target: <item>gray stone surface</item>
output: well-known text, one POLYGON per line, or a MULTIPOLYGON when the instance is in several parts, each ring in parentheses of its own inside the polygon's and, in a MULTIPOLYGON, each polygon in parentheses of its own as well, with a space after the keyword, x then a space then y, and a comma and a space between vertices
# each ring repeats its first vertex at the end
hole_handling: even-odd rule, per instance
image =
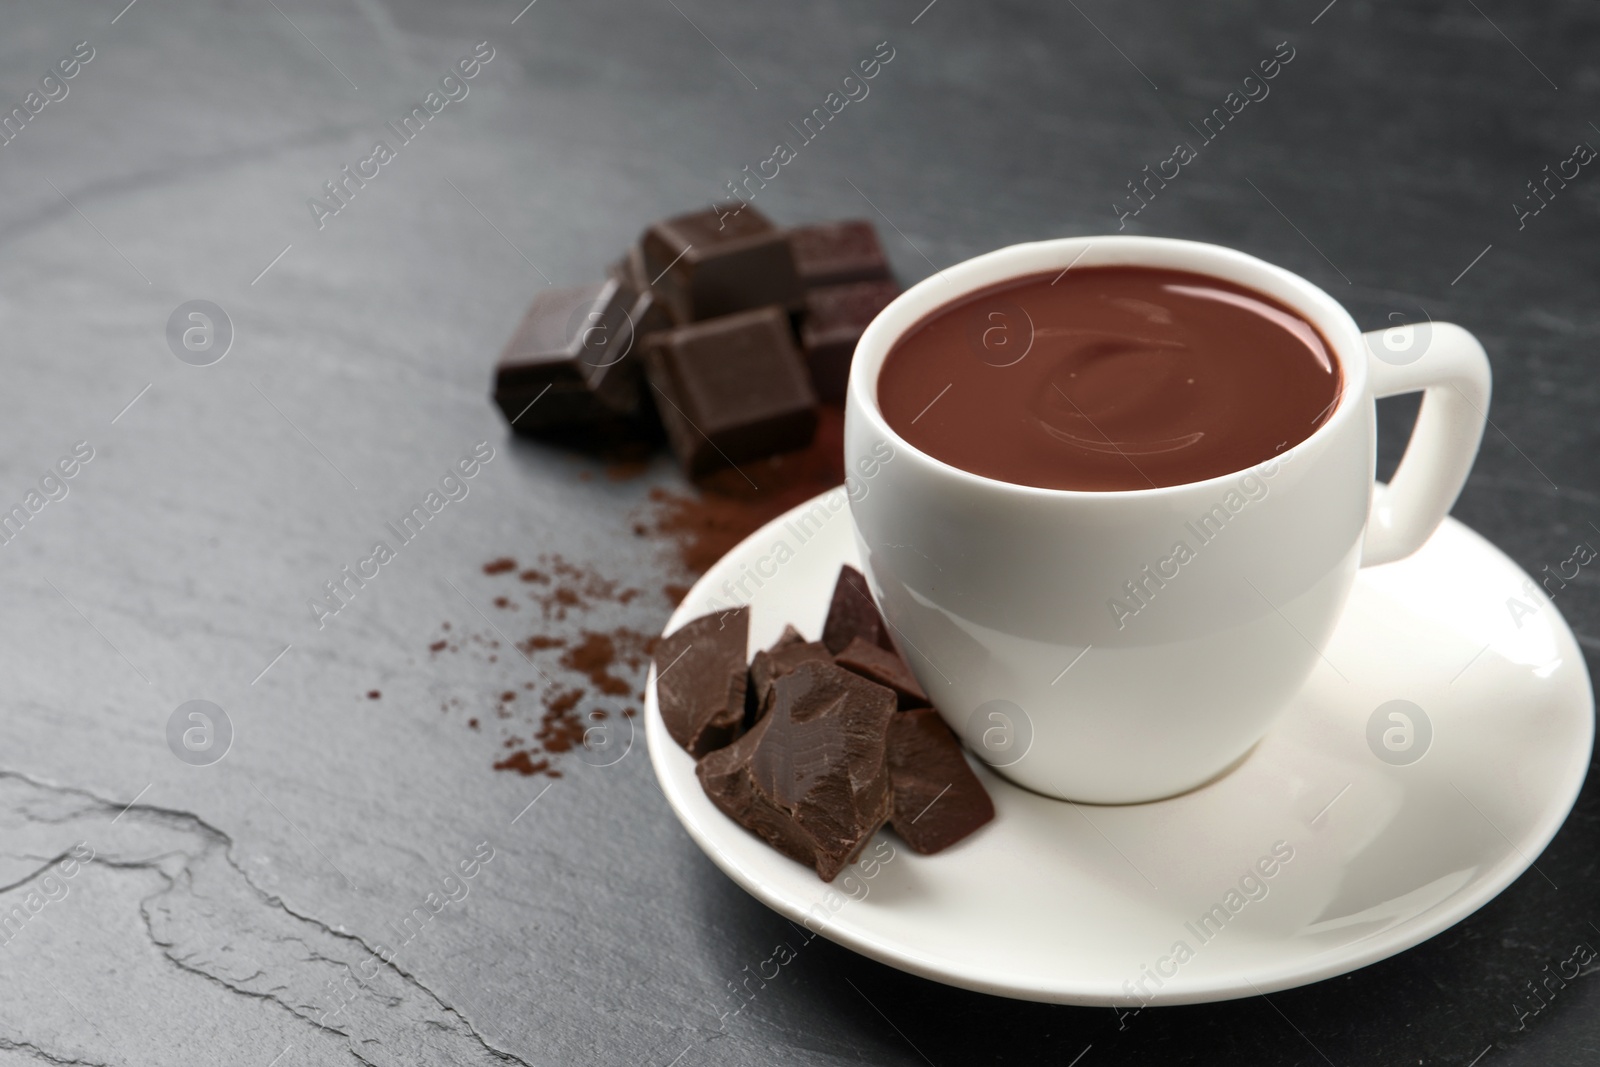
MULTIPOLYGON (((1591 4, 1305 3, 1182 5, 910 3, 758 5, 705 0, 620 4, 347 0, 252 4, 119 0, 0 11, 0 110, 8 112, 81 40, 95 55, 0 153, 0 505, 11 507, 79 440, 94 457, 0 552, 0 910, 54 879, 54 897, 0 948, 0 1064, 667 1063, 1311 1062, 1580 1063, 1600 1044, 1600 986, 1579 978, 1520 1028, 1512 1007, 1543 966, 1600 937, 1592 789, 1540 867, 1481 913, 1404 956, 1319 986, 1238 1004, 1148 1012, 1121 1029, 1111 1013, 1010 1003, 916 980, 816 940, 748 1005, 730 986, 797 932, 724 879, 684 835, 655 788, 642 745, 606 769, 567 760, 559 780, 492 772, 496 740, 463 720, 535 674, 516 656, 429 656, 442 622, 479 632, 498 586, 479 569, 492 556, 556 553, 646 590, 641 599, 573 616, 567 628, 660 627, 673 563, 630 531, 651 487, 681 485, 664 457, 632 481, 607 481, 596 461, 508 440, 486 396, 493 358, 537 287, 590 280, 650 218, 700 206, 757 163, 882 40, 896 58, 755 200, 783 222, 875 213, 903 280, 1015 240, 1116 230, 1113 202, 1286 39, 1296 58, 1127 228, 1229 243, 1303 273, 1342 297, 1367 327, 1423 312, 1474 329, 1496 364, 1495 426, 1456 513, 1534 571, 1562 560, 1600 524, 1594 294, 1600 257, 1600 178, 1586 170, 1520 229, 1511 204, 1581 139, 1600 146, 1600 16, 1591 4), (305 605, 480 440, 495 452, 470 489, 320 629, 305 605), (495 52, 478 77, 321 228, 305 205, 482 40, 495 52), (483 842, 494 856, 336 1015, 335 977, 357 968, 483 842), (222 706, 236 734, 221 762, 192 767, 167 748, 169 715, 195 698, 222 706), (224 308, 235 337, 219 363, 192 367, 168 350, 168 316, 196 298, 224 308), (94 852, 67 880, 58 865, 78 841, 94 852)), ((1600 595, 1588 569, 1557 600, 1591 654, 1600 648, 1600 595)), ((1385 404, 1385 464, 1392 465, 1408 406, 1385 404)))

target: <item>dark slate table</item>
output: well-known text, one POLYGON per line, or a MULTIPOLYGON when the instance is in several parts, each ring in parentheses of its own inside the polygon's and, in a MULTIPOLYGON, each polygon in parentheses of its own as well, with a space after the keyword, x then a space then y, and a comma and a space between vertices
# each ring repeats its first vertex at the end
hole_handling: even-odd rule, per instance
MULTIPOLYGON (((1600 136, 1600 10, 1579 0, 1522 7, 1499 0, 1235 4, 798 3, 486 1, 97 2, 12 6, 0 14, 0 112, 23 107, 0 147, 0 321, 9 385, 0 395, 0 503, 28 517, 1 547, 0 912, 46 890, 0 938, 0 1064, 888 1063, 1584 1064, 1600 1058, 1600 979, 1578 977, 1518 1026, 1526 984, 1600 935, 1595 840, 1600 795, 1591 787, 1533 875, 1432 942, 1355 974, 1261 1000, 1144 1012, 1121 1029, 1113 1012, 1016 1003, 946 988, 870 962, 818 939, 746 1004, 731 988, 795 930, 735 887, 692 844, 662 800, 641 746, 606 768, 566 755, 557 778, 490 769, 529 722, 527 683, 571 685, 559 649, 513 652, 535 620, 554 639, 658 630, 686 573, 656 529, 651 490, 689 491, 663 455, 630 467, 509 439, 485 396, 492 361, 535 289, 594 278, 648 219, 703 205, 760 162, 883 41, 894 58, 756 197, 779 221, 874 216, 903 280, 1016 240, 1115 231, 1124 194, 1286 41, 1294 58, 1125 228, 1223 242, 1300 271, 1346 301, 1366 327, 1427 315, 1475 330, 1496 366, 1495 422, 1455 514, 1535 572, 1564 560, 1600 524, 1594 294, 1600 255, 1600 176, 1585 168, 1534 215, 1527 185, 1600 136), (481 441, 494 451, 465 488, 322 624, 308 607, 481 441), (501 554, 568 567, 591 591, 564 619, 524 595, 516 613, 492 604, 518 583, 481 567, 501 554), (434 89, 451 96, 407 143, 388 130, 434 89), (224 759, 221 717, 170 720, 192 699, 220 706, 233 733, 224 759), (439 85, 483 41, 472 80, 439 85), (186 317, 193 300, 212 301, 209 325, 186 317), (364 166, 383 137, 393 157, 364 166)), ((1600 650, 1596 572, 1587 568, 1557 599, 1589 652, 1600 650)), ((1415 407, 1384 404, 1386 470, 1415 407)))

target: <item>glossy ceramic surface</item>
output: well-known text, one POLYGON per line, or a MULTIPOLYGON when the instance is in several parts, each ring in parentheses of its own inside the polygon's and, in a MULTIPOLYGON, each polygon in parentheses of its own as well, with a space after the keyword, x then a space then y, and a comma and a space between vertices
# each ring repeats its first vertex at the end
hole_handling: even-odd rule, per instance
MULTIPOLYGON (((1570 810, 1586 771, 1594 732, 1589 678, 1570 629, 1520 569, 1480 536, 1449 519, 1419 552, 1402 562, 1362 570, 1318 666, 1264 739, 1228 774, 1183 796, 1135 806, 1092 806, 1049 799, 978 768, 998 807, 996 821, 940 856, 917 856, 887 831, 830 887, 720 814, 699 788, 692 761, 665 733, 650 684, 645 731, 659 784, 680 820, 711 859, 747 891, 792 920, 879 961, 952 985, 1029 1000, 1124 1007, 1223 1000, 1302 985, 1361 967, 1419 943, 1476 910, 1532 865, 1570 810)), ((703 577, 672 617, 666 631, 729 600, 730 583, 744 579, 752 614, 751 648, 766 646, 791 622, 815 638, 838 566, 858 560, 843 488, 787 514, 751 536, 703 577)))
MULTIPOLYGON (((1151 237, 1099 236, 1039 241, 1001 249, 944 269, 908 290, 874 319, 856 349, 846 403, 845 470, 866 575, 912 669, 947 721, 999 773, 1035 791, 1082 802, 1125 803, 1171 796, 1212 778, 1258 742, 1319 661, 1359 568, 1403 558, 1423 543, 1448 512, 1477 452, 1489 403, 1490 369, 1483 348, 1467 331, 1444 322, 1364 336, 1341 305, 1315 284, 1258 258, 1215 244, 1151 237), (1109 265, 1138 265, 1195 272, 1245 286, 1295 309, 1327 339, 1344 384, 1329 416, 1308 438, 1247 470, 1175 486, 1111 492, 1046 490, 985 478, 944 463, 910 445, 888 425, 877 405, 876 381, 885 357, 903 332, 950 301, 1012 278, 1109 265), (1374 499, 1375 398, 1419 389, 1427 392, 1410 444, 1388 492, 1374 499)), ((983 342, 995 331, 1007 333, 1006 364, 1062 358, 1058 344, 1034 330, 1028 309, 997 297, 976 298, 993 328, 971 339, 974 361, 994 358, 983 342)), ((930 408, 951 384, 930 378, 924 384, 930 408)))

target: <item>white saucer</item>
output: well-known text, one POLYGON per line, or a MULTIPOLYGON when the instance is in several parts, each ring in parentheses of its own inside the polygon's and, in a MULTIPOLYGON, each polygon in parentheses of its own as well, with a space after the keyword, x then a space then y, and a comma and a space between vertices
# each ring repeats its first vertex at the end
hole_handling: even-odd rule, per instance
MULTIPOLYGON (((846 871, 830 887, 718 812, 697 784, 693 760, 665 733, 651 676, 645 711, 648 744, 662 790, 696 843, 736 882, 779 913, 873 959, 937 981, 993 994, 1047 1002, 1127 1006, 1207 1002, 1270 992, 1336 976, 1395 954, 1448 928, 1489 901, 1535 861, 1573 805, 1587 771, 1593 737, 1593 699, 1580 648, 1554 607, 1513 562, 1465 526, 1450 519, 1412 559, 1361 571, 1349 607, 1311 680, 1269 735, 1230 774, 1182 797, 1143 805, 1098 808, 1043 798, 979 769, 998 811, 994 822, 940 855, 918 856, 886 830, 863 854, 881 858, 846 871), (1422 708, 1433 734, 1423 756, 1404 766, 1384 761, 1383 731, 1404 750, 1403 723, 1374 713, 1392 699, 1422 708), (1279 842, 1294 855, 1267 877, 1239 883, 1279 842), (1227 914, 1198 935, 1199 919, 1215 905, 1227 914)), ((842 487, 818 499, 836 507, 820 529, 786 525, 808 502, 749 537, 700 579, 666 626, 668 633, 714 606, 750 602, 752 649, 768 646, 790 621, 816 639, 840 564, 859 561, 842 487)), ((1425 724, 1412 710, 1412 748, 1389 759, 1409 758, 1424 745, 1425 724)))

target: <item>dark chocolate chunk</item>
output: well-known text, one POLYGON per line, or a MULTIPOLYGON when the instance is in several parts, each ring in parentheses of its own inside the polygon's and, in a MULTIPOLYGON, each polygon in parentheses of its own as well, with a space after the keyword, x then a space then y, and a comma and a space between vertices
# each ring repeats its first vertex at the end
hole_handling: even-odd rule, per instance
POLYGON ((746 658, 749 613, 746 607, 700 616, 659 641, 654 650, 657 700, 663 721, 674 740, 697 758, 732 742, 742 729, 747 681, 746 658))
POLYGON ((867 281, 807 289, 806 308, 801 322, 800 337, 814 386, 823 401, 839 402, 845 396, 849 370, 856 345, 867 326, 901 291, 894 281, 867 281))
POLYGON ((886 744, 896 699, 892 692, 829 663, 805 663, 776 681, 772 710, 738 741, 701 759, 696 772, 708 796, 723 812, 791 858, 813 866, 824 881, 830 881, 854 858, 888 818, 891 810, 886 744))
MULTIPOLYGON (((750 729, 764 712, 753 672, 746 691, 745 730, 750 729)), ((773 653, 789 646, 805 643, 805 637, 791 624, 786 624, 783 632, 767 652, 773 653)), ((756 660, 762 659, 762 652, 758 652, 750 665, 754 671, 756 660)))
POLYGON ((994 818, 993 802, 964 757, 959 740, 933 708, 896 712, 889 728, 888 758, 893 796, 891 827, 916 853, 935 853, 962 839, 994 818))
POLYGON ((821 641, 834 656, 844 650, 854 638, 860 637, 867 642, 895 652, 887 626, 872 598, 863 575, 852 566, 843 565, 835 586, 821 641))
POLYGON ((666 300, 650 283, 651 278, 645 271, 641 249, 635 243, 622 258, 607 267, 607 275, 620 281, 637 295, 628 312, 636 344, 649 334, 670 328, 679 324, 666 300))
POLYGON ((639 290, 638 295, 628 310, 629 323, 637 344, 652 334, 670 329, 677 324, 668 307, 659 294, 649 287, 639 290))
POLYGON ((646 371, 668 439, 681 465, 691 477, 731 464, 806 447, 811 441, 817 425, 816 398, 784 312, 779 307, 767 307, 651 334, 644 341, 646 371))
POLYGON ((803 291, 786 235, 749 204, 721 204, 707 210, 664 220, 648 228, 640 239, 644 269, 682 322, 690 322, 772 304, 797 311, 803 302, 803 291))
POLYGON ((796 268, 803 285, 808 288, 890 278, 889 266, 871 221, 856 219, 791 228, 788 233, 796 268))
POLYGON ((523 432, 637 416, 641 405, 639 367, 629 315, 636 294, 614 278, 601 283, 581 287, 543 291, 536 296, 503 353, 496 372, 494 399, 514 429, 523 432))
POLYGON ((789 627, 784 634, 770 649, 758 651, 750 664, 750 687, 753 698, 752 706, 753 722, 760 719, 770 708, 772 692, 777 679, 805 662, 833 662, 826 648, 819 642, 806 642, 798 632, 789 627))
POLYGON ((927 706, 930 702, 911 670, 898 653, 868 642, 857 636, 833 659, 838 665, 897 692, 900 710, 927 706))
POLYGON ((771 648, 775 650, 791 645, 805 643, 804 635, 791 624, 786 624, 783 632, 771 648))
POLYGON ((607 266, 606 271, 607 276, 618 279, 635 291, 647 288, 653 276, 646 272, 642 250, 636 242, 629 247, 622 257, 607 266))

